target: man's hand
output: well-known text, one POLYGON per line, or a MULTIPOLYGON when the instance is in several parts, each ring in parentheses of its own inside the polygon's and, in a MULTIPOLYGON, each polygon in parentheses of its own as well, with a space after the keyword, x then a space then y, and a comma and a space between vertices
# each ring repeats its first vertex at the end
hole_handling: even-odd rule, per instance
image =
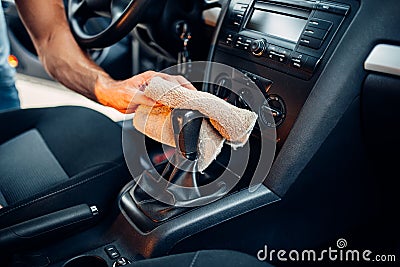
POLYGON ((166 74, 154 72, 155 71, 147 71, 122 81, 116 81, 108 77, 104 77, 100 76, 97 81, 95 87, 95 94, 98 102, 106 106, 112 107, 123 113, 133 113, 140 104, 150 106, 157 105, 155 101, 145 96, 143 91, 151 79, 156 76, 177 84, 192 90, 197 90, 194 86, 182 76, 174 76, 166 74))
POLYGON ((109 76, 106 72, 94 63, 90 58, 77 44, 70 30, 65 13, 64 5, 62 0, 15 0, 22 19, 31 37, 40 58, 45 68, 51 76, 70 89, 104 105, 112 107, 122 112, 127 113, 134 112, 139 104, 152 105, 156 103, 144 95, 143 90, 150 79, 154 76, 160 76, 165 79, 182 85, 191 89, 195 89, 187 80, 180 76, 172 76, 151 71, 140 74, 123 81, 116 81, 109 76))

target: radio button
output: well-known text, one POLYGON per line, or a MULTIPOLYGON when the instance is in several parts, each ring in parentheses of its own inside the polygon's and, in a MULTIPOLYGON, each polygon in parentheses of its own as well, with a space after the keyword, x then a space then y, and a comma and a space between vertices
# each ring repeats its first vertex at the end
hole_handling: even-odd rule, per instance
POLYGON ((250 46, 253 40, 253 39, 243 36, 238 36, 234 45, 234 47, 247 51, 251 50, 250 49, 250 46))
POLYGON ((231 26, 233 26, 235 28, 240 28, 241 24, 241 20, 231 20, 231 26))
POLYGON ((279 56, 278 58, 279 53, 274 51, 269 51, 267 55, 267 58, 272 60, 277 61, 279 60, 279 56))
POLYGON ((285 53, 281 53, 279 49, 277 52, 273 50, 272 50, 268 52, 267 57, 267 58, 272 60, 277 61, 284 64, 287 62, 288 55, 285 53))
POLYGON ((242 13, 235 11, 230 15, 229 22, 231 27, 232 26, 236 28, 240 28, 241 25, 243 20, 243 13, 242 13))
POLYGON ((241 22, 239 21, 233 21, 232 24, 234 27, 238 27, 239 29, 241 22))
POLYGON ((278 61, 281 63, 285 64, 287 61, 290 55, 290 54, 292 51, 288 49, 284 48, 279 48, 278 53, 279 54, 278 57, 278 61))
POLYGON ((269 59, 285 64, 286 63, 291 52, 291 50, 284 48, 271 44, 269 44, 267 51, 266 57, 269 59))
POLYGON ((226 33, 222 39, 222 42, 227 45, 230 46, 233 42, 234 37, 234 33, 230 32, 226 33))
POLYGON ((324 40, 328 32, 329 31, 317 28, 312 27, 308 27, 304 30, 303 35, 303 36, 307 36, 319 39, 324 40))
POLYGON ((231 16, 231 20, 234 21, 236 21, 241 22, 243 18, 243 14, 239 13, 235 13, 237 12, 233 13, 231 16))
POLYGON ((253 39, 248 37, 239 35, 237 39, 237 40, 248 44, 252 44, 251 43, 253 39))
POLYGON ((301 45, 315 49, 319 49, 321 47, 323 40, 318 39, 310 37, 305 36, 304 38, 303 35, 300 39, 299 44, 301 45))
POLYGON ((293 52, 291 55, 291 57, 290 66, 294 68, 304 70, 304 66, 308 58, 308 56, 297 52, 293 52))
POLYGON ((288 58, 290 55, 292 51, 292 50, 285 48, 279 48, 278 52, 283 55, 284 55, 288 58))
POLYGON ((278 51, 280 47, 276 45, 272 44, 269 44, 268 48, 268 52, 272 51, 277 52, 278 52, 278 51))
POLYGON ((279 48, 279 47, 273 44, 269 44, 267 50, 266 58, 267 57, 269 59, 273 60, 277 60, 277 56, 279 48))
POLYGON ((278 62, 281 62, 279 63, 285 64, 287 61, 287 57, 285 55, 281 54, 280 54, 278 56, 278 62))
POLYGON ((238 3, 234 5, 233 10, 241 13, 244 14, 248 6, 248 4, 247 4, 238 3))
POLYGON ((317 28, 325 30, 329 30, 331 28, 332 24, 332 22, 319 19, 315 18, 313 18, 308 22, 308 26, 317 28))
POLYGON ((334 5, 322 2, 322 3, 317 4, 317 9, 320 10, 321 10, 334 13, 341 15, 346 15, 350 8, 349 6, 344 6, 334 5))

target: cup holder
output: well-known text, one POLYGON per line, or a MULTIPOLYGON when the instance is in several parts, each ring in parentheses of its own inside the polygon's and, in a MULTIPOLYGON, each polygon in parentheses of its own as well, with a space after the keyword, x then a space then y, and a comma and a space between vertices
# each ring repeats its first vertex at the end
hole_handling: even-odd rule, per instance
POLYGON ((108 267, 107 262, 102 258, 97 256, 89 255, 82 255, 84 256, 79 256, 71 259, 64 264, 63 267, 89 267, 87 266, 94 267, 108 267))

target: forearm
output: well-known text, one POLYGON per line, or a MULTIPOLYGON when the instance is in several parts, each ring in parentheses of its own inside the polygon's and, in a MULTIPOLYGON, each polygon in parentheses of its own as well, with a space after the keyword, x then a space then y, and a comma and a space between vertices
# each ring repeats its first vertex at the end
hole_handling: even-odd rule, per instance
POLYGON ((37 0, 33 1, 16 1, 22 19, 30 34, 40 59, 48 73, 65 86, 95 101, 102 102, 96 95, 96 84, 104 82, 111 82, 112 80, 107 73, 106 73, 92 61, 84 51, 77 44, 68 26, 62 1, 37 0), (43 13, 42 10, 46 10, 46 14, 43 13), (43 16, 37 20, 38 16, 43 16))
POLYGON ((68 34, 61 30, 60 33, 55 36, 44 45, 38 48, 38 54, 44 66, 51 76, 67 87, 95 101, 100 101, 96 95, 96 84, 100 82, 104 82, 113 80, 107 74, 92 61, 88 57, 80 48, 75 41, 69 39, 73 38, 71 34, 68 34))
POLYGON ((195 89, 187 80, 180 76, 172 76, 165 74, 157 74, 151 71, 136 75, 128 79, 121 81, 115 81, 108 74, 95 64, 77 44, 69 28, 62 0, 15 0, 18 10, 34 44, 40 58, 47 71, 56 79, 69 88, 83 95, 104 105, 112 107, 122 112, 130 113, 135 111, 137 106, 141 104, 151 106, 156 102, 143 94, 144 85, 155 75, 161 76, 165 79, 195 90, 195 89))

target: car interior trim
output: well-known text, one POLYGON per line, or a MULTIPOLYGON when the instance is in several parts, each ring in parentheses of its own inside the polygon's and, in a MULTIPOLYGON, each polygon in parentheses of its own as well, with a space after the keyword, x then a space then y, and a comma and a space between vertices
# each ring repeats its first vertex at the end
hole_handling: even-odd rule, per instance
POLYGON ((390 74, 400 76, 400 46, 391 45, 385 44, 380 44, 375 46, 369 55, 364 64, 365 70, 373 71, 382 73, 386 74, 390 74))
POLYGON ((219 7, 215 7, 207 10, 204 10, 202 15, 205 23, 207 25, 214 27, 217 25, 217 22, 221 12, 221 8, 219 7))
POLYGON ((211 227, 260 207, 280 201, 279 197, 265 186, 261 185, 253 193, 246 189, 229 195, 219 200, 197 209, 192 210, 160 225, 148 233, 142 231, 135 222, 128 220, 130 224, 138 233, 136 242, 138 249, 144 257, 148 257, 159 256, 169 250, 181 240, 211 227), (148 242, 151 240, 157 240, 157 242, 148 242))

